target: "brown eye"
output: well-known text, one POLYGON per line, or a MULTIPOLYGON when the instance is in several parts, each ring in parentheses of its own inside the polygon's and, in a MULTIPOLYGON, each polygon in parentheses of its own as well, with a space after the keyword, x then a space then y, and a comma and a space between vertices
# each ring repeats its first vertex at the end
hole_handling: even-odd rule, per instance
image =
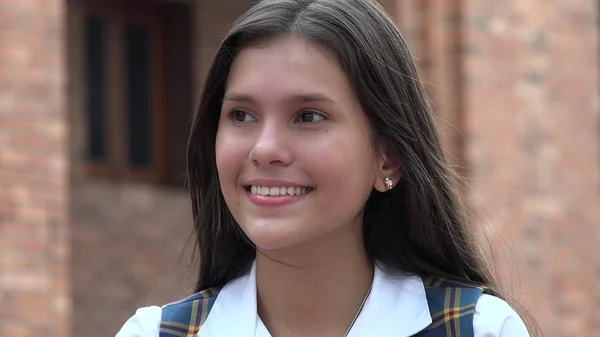
POLYGON ((234 122, 240 123, 251 122, 256 121, 256 118, 249 113, 249 112, 242 110, 235 110, 231 112, 231 117, 234 122))
POLYGON ((300 114, 296 119, 298 123, 314 123, 322 121, 326 119, 323 114, 320 113, 316 111, 307 110, 300 113, 300 114))

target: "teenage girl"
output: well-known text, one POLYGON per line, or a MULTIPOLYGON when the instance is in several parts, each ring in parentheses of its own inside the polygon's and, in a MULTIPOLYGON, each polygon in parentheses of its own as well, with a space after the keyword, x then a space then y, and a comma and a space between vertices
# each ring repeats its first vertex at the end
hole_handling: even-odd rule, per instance
POLYGON ((188 149, 188 179, 192 202, 199 270, 195 295, 163 307, 141 308, 122 328, 116 336, 305 337, 379 337, 424 336, 529 337, 524 321, 504 300, 476 244, 443 151, 433 115, 407 46, 391 19, 375 0, 265 0, 258 3, 237 20, 218 48, 206 80, 199 107, 193 119, 188 149))

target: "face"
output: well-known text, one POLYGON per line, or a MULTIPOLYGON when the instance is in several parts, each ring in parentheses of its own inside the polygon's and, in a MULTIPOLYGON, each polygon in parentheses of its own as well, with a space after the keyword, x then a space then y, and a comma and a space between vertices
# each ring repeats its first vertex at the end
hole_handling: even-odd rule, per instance
POLYGON ((384 189, 382 166, 373 148, 369 123, 346 77, 327 50, 303 38, 290 36, 270 40, 260 45, 244 49, 234 61, 227 82, 216 140, 216 158, 221 188, 227 205, 244 232, 260 249, 273 250, 299 245, 318 238, 331 236, 362 222, 362 209, 373 188, 384 189))

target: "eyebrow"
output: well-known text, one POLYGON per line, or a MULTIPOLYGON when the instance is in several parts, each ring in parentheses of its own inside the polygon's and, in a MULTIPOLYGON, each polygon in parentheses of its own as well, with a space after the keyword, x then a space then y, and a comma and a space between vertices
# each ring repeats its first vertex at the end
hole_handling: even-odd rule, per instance
MULTIPOLYGON (((336 103, 326 95, 318 92, 313 93, 294 95, 286 100, 290 103, 311 103, 315 102, 336 103)), ((251 95, 234 93, 224 95, 223 102, 227 101, 231 101, 241 103, 246 103, 257 104, 257 102, 251 95)))

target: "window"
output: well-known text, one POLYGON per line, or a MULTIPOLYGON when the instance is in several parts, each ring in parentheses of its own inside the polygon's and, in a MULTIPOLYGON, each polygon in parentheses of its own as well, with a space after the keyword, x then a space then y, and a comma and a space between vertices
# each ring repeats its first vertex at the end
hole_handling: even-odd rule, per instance
POLYGON ((97 161, 106 160, 106 106, 105 102, 106 92, 105 93, 106 81, 105 53, 106 47, 106 22, 101 19, 90 17, 86 23, 86 42, 85 47, 87 58, 86 69, 87 89, 87 101, 88 121, 87 125, 88 143, 88 155, 90 159, 97 161))
POLYGON ((168 130, 165 111, 167 92, 164 76, 167 66, 163 60, 165 21, 164 15, 160 8, 145 1, 136 5, 134 1, 95 0, 86 3, 84 45, 84 81, 86 97, 86 164, 90 175, 115 179, 159 183, 169 179, 167 171, 167 153, 165 145, 168 130))
POLYGON ((126 82, 126 119, 127 124, 126 129, 128 137, 127 141, 128 165, 135 168, 151 167, 153 161, 152 131, 153 125, 151 112, 150 99, 152 95, 150 53, 151 55, 151 32, 143 26, 127 25, 124 30, 124 42, 126 82))

